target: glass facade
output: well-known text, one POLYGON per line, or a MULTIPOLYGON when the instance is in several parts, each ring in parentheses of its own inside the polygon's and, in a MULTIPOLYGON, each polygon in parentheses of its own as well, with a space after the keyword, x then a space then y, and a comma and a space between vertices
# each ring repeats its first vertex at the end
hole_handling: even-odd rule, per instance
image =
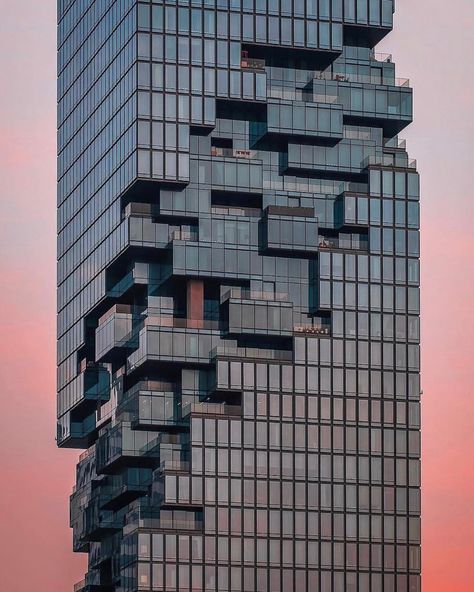
POLYGON ((420 592, 419 178, 399 134, 412 121, 412 91, 407 80, 396 79, 392 56, 376 54, 374 47, 392 29, 395 0, 58 0, 58 445, 82 449, 71 504, 74 551, 88 554, 88 573, 75 592, 230 592, 420 592))

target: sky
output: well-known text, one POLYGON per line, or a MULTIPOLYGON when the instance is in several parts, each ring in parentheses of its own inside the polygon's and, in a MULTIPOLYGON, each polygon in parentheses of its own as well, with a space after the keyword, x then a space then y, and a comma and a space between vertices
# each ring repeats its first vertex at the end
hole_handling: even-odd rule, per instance
MULTIPOLYGON (((67 501, 74 481, 77 451, 57 450, 55 446, 55 112, 55 0, 0 0, 0 68, 2 84, 0 95, 0 267, 2 275, 0 298, 0 590, 27 592, 33 589, 57 592, 72 590, 72 584, 84 577, 85 556, 72 554, 67 501)), ((415 124, 403 132, 411 157, 417 158, 422 179, 422 239, 423 261, 422 285, 423 439, 423 592, 472 592, 474 588, 474 459, 474 393, 472 377, 474 320, 473 203, 474 76, 472 54, 474 22, 474 1, 466 0, 397 0, 395 31, 380 44, 377 51, 393 53, 400 77, 409 77, 415 89, 415 124)))

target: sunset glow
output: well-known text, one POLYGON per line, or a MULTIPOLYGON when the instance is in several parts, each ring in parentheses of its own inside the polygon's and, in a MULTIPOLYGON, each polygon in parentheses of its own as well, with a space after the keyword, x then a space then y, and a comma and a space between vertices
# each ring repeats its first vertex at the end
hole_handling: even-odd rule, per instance
MULTIPOLYGON (((0 432, 1 477, 0 500, 0 554, 4 566, 0 574, 0 590, 11 592, 41 591, 56 592, 71 590, 74 583, 84 576, 86 555, 73 555, 68 503, 78 452, 56 449, 55 336, 56 185, 55 181, 56 1, 1 2, 4 14, 0 22, 2 89, 0 96, 0 192, 3 198, 0 214, 0 253, 3 279, 0 294, 0 313, 2 333, 0 377, 2 418, 0 432)), ((399 76, 409 75, 415 90, 415 122, 401 136, 407 139, 409 153, 417 158, 422 185, 423 450, 423 591, 428 592, 472 592, 474 588, 474 516, 473 503, 474 481, 474 394, 472 384, 474 316, 473 232, 474 204, 472 173, 474 162, 472 157, 474 82, 472 63, 473 0, 455 0, 449 7, 444 0, 397 0, 396 29, 377 49, 393 54, 399 76)))

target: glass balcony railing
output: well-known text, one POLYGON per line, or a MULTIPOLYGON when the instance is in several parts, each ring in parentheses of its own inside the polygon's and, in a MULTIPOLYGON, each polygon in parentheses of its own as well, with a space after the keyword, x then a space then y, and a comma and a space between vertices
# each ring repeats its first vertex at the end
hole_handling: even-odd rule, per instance
POLYGON ((365 168, 369 166, 377 166, 416 169, 417 167, 417 160, 409 158, 406 153, 394 153, 390 154, 386 154, 375 156, 368 156, 363 162, 362 167, 365 168))
POLYGON ((273 302, 290 302, 289 294, 269 291, 261 291, 238 287, 231 287, 221 296, 221 303, 222 303, 231 298, 250 300, 261 300, 273 302))
POLYGON ((188 473, 190 472, 191 466, 188 461, 178 460, 165 460, 160 463, 159 468, 154 473, 173 472, 183 472, 188 473))
POLYGON ((216 331, 220 330, 220 324, 218 320, 196 319, 178 318, 166 315, 159 316, 157 315, 149 315, 143 321, 143 326, 155 326, 176 328, 185 329, 204 329, 216 331))
POLYGON ((151 217, 159 215, 159 207, 155 204, 135 202, 131 202, 125 207, 124 214, 125 218, 132 217, 151 217))
POLYGON ((275 350, 260 348, 248 348, 225 345, 221 345, 213 349, 210 354, 210 359, 231 357, 261 359, 270 360, 293 361, 293 352, 286 350, 275 350))
POLYGON ((189 227, 190 228, 170 229, 169 236, 171 242, 175 240, 180 241, 191 241, 195 242, 199 240, 199 233, 197 228, 193 228, 189 227))
POLYGON ((217 205, 211 206, 211 213, 219 215, 230 216, 260 217, 262 213, 262 210, 258 208, 247 208, 229 207, 217 205))
POLYGON ((255 70, 264 71, 265 69, 266 63, 264 59, 255 58, 244 56, 242 56, 241 61, 241 69, 255 70))
POLYGON ((211 149, 211 156, 216 157, 230 157, 237 158, 252 159, 256 157, 257 152, 253 150, 241 149, 237 149, 220 147, 213 146, 211 149))
POLYGON ((410 83, 409 79, 401 78, 396 78, 389 76, 365 75, 346 73, 320 72, 313 77, 317 80, 326 80, 340 82, 352 82, 366 84, 373 84, 387 86, 394 86, 406 88, 410 88, 410 83))
POLYGON ((373 60, 384 63, 391 63, 393 62, 393 58, 392 54, 387 53, 383 53, 372 51, 371 50, 370 56, 373 60))
POLYGON ((352 235, 348 234, 337 237, 326 237, 320 236, 318 240, 318 245, 320 249, 343 249, 361 251, 368 251, 368 237, 363 237, 359 235, 352 235))
POLYGON ((140 306, 136 306, 128 304, 115 304, 103 315, 99 318, 98 323, 99 326, 103 325, 108 319, 114 315, 119 314, 123 314, 136 316, 140 316, 145 311, 145 307, 140 306))
POLYGON ((393 137, 395 138, 391 138, 384 140, 384 147, 387 148, 391 148, 395 149, 406 150, 407 146, 407 144, 406 140, 398 138, 399 137, 393 137))
POLYGON ((295 333, 308 335, 329 336, 331 332, 329 326, 325 325, 314 325, 309 323, 307 324, 300 324, 295 326, 294 329, 295 333))
POLYGON ((338 97, 334 95, 318 94, 312 94, 306 86, 295 88, 294 84, 290 84, 286 81, 274 79, 269 79, 267 86, 267 95, 269 98, 292 101, 317 102, 317 103, 334 104, 338 104, 338 97))
POLYGON ((235 405, 229 405, 222 403, 214 403, 201 402, 197 403, 187 403, 183 408, 183 418, 188 417, 193 414, 206 415, 216 415, 237 416, 241 416, 242 412, 242 407, 235 405))
POLYGON ((166 512, 161 512, 151 508, 139 505, 131 509, 125 517, 125 525, 123 531, 125 536, 135 531, 139 528, 165 529, 176 530, 201 530, 203 526, 202 517, 200 513, 182 511, 166 512))

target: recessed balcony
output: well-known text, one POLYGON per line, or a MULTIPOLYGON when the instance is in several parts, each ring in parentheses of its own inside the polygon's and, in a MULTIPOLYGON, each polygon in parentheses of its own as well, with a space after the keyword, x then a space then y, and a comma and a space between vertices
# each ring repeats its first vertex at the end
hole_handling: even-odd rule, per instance
POLYGON ((266 63, 264 59, 249 57, 247 51, 243 51, 241 59, 241 68, 244 70, 250 70, 265 71, 266 63))
POLYGON ((188 403, 183 408, 183 418, 188 418, 192 416, 219 416, 242 417, 242 407, 238 405, 219 403, 198 402, 200 403, 188 403))
POLYGON ((318 245, 320 250, 334 250, 353 251, 368 252, 368 235, 366 234, 340 232, 337 236, 318 236, 318 245))

